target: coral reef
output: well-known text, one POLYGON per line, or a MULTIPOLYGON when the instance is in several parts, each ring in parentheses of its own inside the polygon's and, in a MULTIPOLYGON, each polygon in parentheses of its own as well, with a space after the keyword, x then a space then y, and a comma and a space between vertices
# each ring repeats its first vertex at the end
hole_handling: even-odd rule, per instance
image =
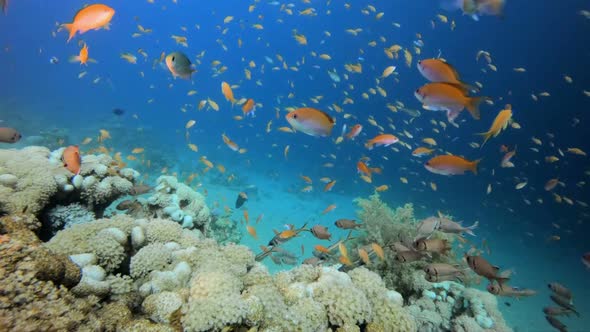
POLYGON ((41 225, 31 215, 15 215, 0 218, 0 292, 0 324, 3 330, 20 331, 45 331, 49 330, 58 331, 74 330, 79 326, 95 326, 97 321, 94 313, 97 307, 97 297, 77 298, 66 288, 75 285, 80 279, 80 269, 64 256, 54 254, 43 247, 31 229, 35 229, 41 225))
POLYGON ((52 233, 54 233, 61 229, 70 227, 76 224, 85 223, 94 220, 95 216, 93 212, 88 210, 88 208, 78 203, 73 203, 66 206, 58 205, 50 209, 45 215, 52 229, 52 233))
POLYGON ((139 177, 139 173, 131 169, 123 169, 106 154, 96 155, 82 155, 80 174, 75 175, 65 168, 61 159, 64 147, 52 152, 44 147, 29 146, 22 149, 0 150, 0 213, 9 214, 26 212, 38 216, 48 229, 56 230, 71 223, 86 221, 102 216, 106 207, 123 195, 131 193, 134 183, 139 177))
POLYGON ((210 212, 205 202, 204 196, 177 180, 177 178, 170 176, 162 176, 157 179, 157 185, 155 189, 155 193, 147 199, 148 206, 152 214, 162 218, 167 217, 181 224, 185 228, 194 228, 203 229, 210 219, 210 212))
MULTIPOLYGON (((367 199, 357 199, 356 202, 361 209, 357 212, 362 225, 359 235, 348 244, 353 247, 365 247, 370 243, 376 243, 383 247, 385 255, 384 261, 376 261, 368 267, 380 275, 388 288, 393 288, 399 291, 409 306, 408 310, 416 319, 419 331, 510 331, 498 309, 496 299, 491 294, 467 287, 461 284, 449 281, 434 283, 427 281, 423 269, 428 263, 444 263, 463 267, 468 270, 463 260, 455 255, 453 251, 445 255, 433 253, 419 257, 413 261, 399 261, 398 247, 403 246, 413 248, 413 240, 417 238, 417 229, 418 221, 414 218, 412 205, 408 204, 393 210, 380 200, 380 196, 376 193, 367 199)), ((429 238, 445 240, 452 245, 457 239, 458 235, 435 232, 429 238)), ((466 273, 462 277, 463 282, 468 286, 474 277, 466 273)), ((356 262, 363 263, 358 258, 356 262)))
POLYGON ((446 281, 441 283, 431 283, 422 292, 422 296, 409 299, 408 311, 415 317, 420 331, 458 331, 462 332, 481 331, 499 331, 506 332, 513 331, 507 325, 498 309, 496 297, 487 292, 469 288, 455 282, 446 281))
MULTIPOLYGON (((335 266, 314 266, 305 264, 272 276, 247 247, 231 243, 223 245, 202 234, 231 238, 231 232, 224 237, 214 234, 225 226, 213 224, 202 196, 170 177, 161 177, 149 205, 164 216, 173 218, 165 209, 172 206, 183 213, 183 219, 137 219, 125 214, 84 222, 73 222, 83 214, 69 215, 76 206, 79 212, 88 206, 97 206, 81 194, 76 197, 89 205, 73 203, 52 209, 53 221, 70 226, 60 230, 46 243, 42 243, 33 232, 42 226, 33 215, 13 214, 0 220, 0 326, 15 330, 185 331, 245 331, 252 328, 259 331, 353 331, 386 332, 439 331, 510 331, 499 312, 494 296, 453 282, 433 283, 426 281, 422 269, 427 260, 401 264, 394 261, 395 248, 391 243, 415 236, 416 223, 410 204, 393 212, 376 195, 367 200, 358 200, 363 226, 355 240, 344 243, 352 248, 376 244, 383 246, 386 252, 382 260, 374 260, 365 267, 360 258, 353 257, 355 263, 344 271, 335 266), (185 216, 191 216, 196 223, 189 228, 183 221, 185 216)), ((429 256, 429 261, 445 262, 454 260, 451 256, 429 256)), ((218 222, 231 222, 229 218, 214 218, 218 222)), ((10 186, 13 179, 5 176, 4 182, 10 186)), ((96 169, 84 173, 94 177, 96 169)), ((99 156, 95 165, 104 165, 99 156)), ((132 178, 136 175, 130 170, 126 175, 132 178)))
POLYGON ((56 253, 67 255, 81 267, 82 279, 70 292, 76 296, 97 298, 104 307, 124 305, 127 310, 121 310, 121 321, 112 325, 117 329, 144 324, 170 329, 181 327, 187 331, 221 330, 227 327, 256 327, 265 331, 309 331, 358 330, 366 325, 368 331, 416 331, 415 321, 401 305, 401 298, 398 293, 387 289, 379 276, 362 267, 346 273, 331 267, 314 267, 306 265, 272 276, 264 266, 254 261, 254 255, 247 247, 233 244, 222 246, 170 220, 135 220, 127 216, 120 215, 110 219, 103 219, 76 225, 58 232, 45 246, 56 253))
POLYGON ((229 214, 221 216, 213 215, 211 217, 211 221, 207 223, 204 230, 204 234, 208 237, 213 238, 217 241, 222 244, 231 243, 239 243, 243 236, 243 234, 238 227, 239 223, 231 219, 229 214))
POLYGON ((53 177, 52 172, 53 168, 49 161, 50 150, 42 147, 27 147, 21 150, 16 150, 12 149, 8 150, 0 149, 0 173, 5 178, 12 178, 13 180, 7 186, 5 180, 0 186, 0 212, 8 214, 20 213, 24 211, 33 214, 38 215, 51 199, 58 192, 58 187, 53 177))

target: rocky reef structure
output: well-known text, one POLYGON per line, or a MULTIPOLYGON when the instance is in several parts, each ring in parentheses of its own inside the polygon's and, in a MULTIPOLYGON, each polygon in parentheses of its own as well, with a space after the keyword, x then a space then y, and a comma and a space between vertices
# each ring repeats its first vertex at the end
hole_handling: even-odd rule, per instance
POLYGON ((196 228, 203 229, 206 224, 210 221, 210 212, 205 202, 204 196, 190 188, 190 187, 179 181, 176 177, 170 176, 162 176, 157 179, 157 185, 154 189, 154 194, 147 199, 147 204, 151 212, 156 216, 162 218, 169 218, 179 223, 185 228, 196 228))
POLYGON ((121 196, 131 193, 135 182, 139 179, 140 174, 135 170, 128 168, 123 168, 107 154, 93 155, 82 155, 80 174, 73 174, 63 166, 61 159, 64 148, 59 149, 52 152, 44 147, 31 146, 20 149, 0 150, 0 214, 12 214, 25 212, 37 216, 50 230, 55 231, 61 227, 74 223, 86 221, 102 216, 106 207, 121 196))
MULTIPOLYGON (((0 260, 6 267, 3 271, 14 272, 16 266, 28 266, 28 252, 39 250, 51 253, 52 259, 61 259, 65 272, 57 273, 60 277, 44 285, 45 293, 39 294, 33 290, 29 293, 32 308, 14 300, 18 295, 5 291, 0 296, 7 296, 0 311, 0 325, 25 330, 49 329, 90 330, 96 328, 108 331, 204 331, 237 330, 254 328, 260 331, 361 331, 416 331, 416 322, 402 305, 401 294, 387 288, 378 275, 361 267, 346 273, 331 267, 317 267, 306 265, 272 276, 264 265, 255 261, 253 253, 246 247, 233 244, 220 246, 214 240, 201 238, 172 220, 137 220, 123 215, 76 225, 61 231, 45 245, 41 245, 32 231, 26 229, 26 242, 18 242, 19 251, 5 246, 21 239, 16 227, 25 228, 29 223, 37 224, 33 217, 10 216, 1 220, 3 254, 0 260), (74 319, 68 320, 63 316, 70 310, 75 311, 74 319), (32 306, 49 301, 47 310, 32 306), (42 320, 34 322, 35 315, 44 315, 42 320), (26 218, 33 218, 33 222, 25 222, 26 218)), ((27 287, 19 273, 3 279, 4 289, 13 290, 27 287)), ((30 268, 29 284, 38 285, 46 266, 32 264, 30 268)))
MULTIPOLYGON (((375 193, 367 199, 361 198, 354 200, 360 208, 357 212, 361 226, 354 240, 348 242, 346 246, 354 248, 371 248, 370 244, 375 243, 382 247, 384 252, 384 260, 373 259, 368 268, 381 276, 387 287, 395 289, 401 293, 411 313, 416 318, 418 331, 510 331, 498 309, 496 299, 492 294, 467 287, 475 280, 475 276, 467 272, 468 268, 461 256, 456 254, 454 244, 461 239, 458 235, 435 232, 430 238, 447 241, 451 249, 446 255, 439 254, 425 255, 414 260, 400 261, 397 246, 403 245, 411 249, 413 240, 417 238, 417 226, 419 221, 415 219, 412 204, 407 204, 394 210, 381 200, 379 194, 375 193), (432 283, 426 280, 423 269, 430 263, 444 263, 460 267, 466 272, 462 277, 463 284, 453 281, 446 281, 439 283, 432 283)), ((365 265, 356 254, 357 250, 348 250, 352 253, 351 258, 357 265, 365 265)))

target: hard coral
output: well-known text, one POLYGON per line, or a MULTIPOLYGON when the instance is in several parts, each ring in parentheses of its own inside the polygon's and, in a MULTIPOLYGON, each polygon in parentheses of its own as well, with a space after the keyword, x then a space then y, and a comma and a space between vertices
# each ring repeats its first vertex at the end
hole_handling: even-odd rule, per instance
POLYGON ((241 323, 245 317, 248 310, 246 302, 241 299, 240 294, 243 287, 243 283, 237 276, 219 271, 197 273, 193 278, 191 282, 188 304, 183 310, 182 324, 187 331, 205 331, 213 329, 221 329, 226 326, 241 323))
MULTIPOLYGON (((76 330, 81 326, 96 325, 97 319, 93 313, 96 303, 96 298, 78 299, 71 295, 65 287, 57 285, 73 275, 79 278, 79 270, 76 274, 76 266, 66 266, 73 263, 62 260, 64 256, 56 256, 40 246, 39 240, 20 222, 11 217, 5 217, 0 220, 1 239, 0 244, 0 299, 0 325, 3 329, 15 331, 76 330), (64 269, 59 272, 61 265, 64 269)), ((69 284, 78 281, 72 280, 69 284)))
POLYGON ((170 176, 162 176, 157 179, 157 185, 152 196, 148 198, 148 203, 153 213, 160 217, 168 217, 180 223, 183 223, 183 227, 190 228, 196 227, 202 230, 210 219, 210 212, 205 202, 205 197, 184 184, 179 182, 177 178, 170 176))
POLYGON ((53 177, 52 170, 56 168, 50 164, 48 158, 50 152, 47 148, 31 146, 20 150, 11 149, 9 150, 0 149, 0 174, 10 174, 14 176, 18 179, 14 186, 10 186, 0 185, 0 213, 11 214, 25 212, 37 215, 48 204, 50 200, 58 190, 57 184, 53 177))

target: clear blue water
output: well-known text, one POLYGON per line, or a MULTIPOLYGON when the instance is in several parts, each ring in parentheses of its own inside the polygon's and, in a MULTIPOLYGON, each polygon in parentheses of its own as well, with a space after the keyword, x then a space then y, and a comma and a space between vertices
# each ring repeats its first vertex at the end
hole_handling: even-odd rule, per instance
MULTIPOLYGON (((117 9, 109 30, 90 31, 66 43, 67 32, 57 32, 56 22, 69 22, 82 3, 75 1, 10 1, 7 16, 0 16, 0 121, 20 129, 25 138, 17 146, 26 144, 26 137, 53 128, 64 128, 68 135, 65 144, 78 144, 86 137, 96 137, 99 129, 108 129, 114 138, 106 144, 127 156, 134 147, 145 147, 145 155, 155 166, 149 169, 137 161, 129 164, 154 179, 164 167, 183 176, 204 169, 198 158, 204 155, 248 183, 258 185, 261 194, 247 205, 251 220, 264 212, 265 218, 257 227, 259 241, 244 236, 244 242, 255 250, 288 222, 298 225, 311 218, 328 226, 337 218, 354 217, 353 198, 369 196, 376 185, 387 184, 391 188, 381 196, 392 207, 412 201, 420 218, 441 210, 469 223, 480 220, 477 242, 486 239, 491 249, 490 261, 515 270, 514 285, 540 290, 538 296, 502 306, 509 323, 520 331, 550 331, 540 309, 549 304, 547 282, 557 280, 572 288, 582 318, 563 319, 573 331, 589 331, 590 293, 586 286, 590 273, 579 260, 589 250, 589 209, 579 204, 557 204, 543 186, 548 179, 557 177, 566 185, 554 191, 575 201, 590 202, 588 184, 590 168, 587 157, 566 154, 562 158, 556 150, 574 146, 590 152, 587 135, 589 98, 582 90, 590 91, 588 32, 590 21, 578 12, 590 9, 587 1, 508 1, 503 17, 482 17, 478 23, 458 12, 443 12, 435 1, 353 1, 347 10, 342 2, 293 2, 293 16, 265 1, 258 2, 252 14, 248 12, 249 1, 183 1, 176 4, 170 1, 105 2, 117 9), (482 94, 492 97, 496 105, 484 105, 480 122, 462 113, 459 128, 450 127, 436 135, 430 120, 445 121, 443 113, 422 111, 422 116, 413 120, 404 112, 392 113, 385 106, 398 100, 413 109, 421 109, 412 92, 425 82, 414 65, 417 59, 436 57, 439 52, 460 71, 463 81, 483 83, 482 94), (473 159, 483 158, 480 175, 445 177, 429 173, 405 148, 366 150, 362 143, 380 132, 366 121, 369 115, 386 128, 391 117, 398 136, 405 129, 415 137, 402 139, 416 148, 423 137, 434 137, 442 150, 473 159), (288 125, 284 118, 287 107, 315 106, 335 116, 337 124, 331 139, 279 132, 276 128, 288 125), (191 81, 174 79, 164 67, 151 64, 162 52, 184 51, 195 63, 197 53, 205 52, 191 81), (467 144, 481 140, 473 134, 485 131, 505 103, 513 104, 514 118, 523 128, 507 130, 480 149, 467 144), (239 98, 253 98, 260 104, 255 117, 236 122, 232 117, 242 112, 225 101, 220 90, 221 81, 240 86, 233 93, 239 98), (356 160, 369 155, 372 166, 384 168, 373 184, 364 183, 356 174, 356 160), (398 83, 391 76, 380 84, 389 96, 371 95, 368 100, 361 98, 388 65, 397 65, 398 83), (333 143, 343 124, 350 126, 358 122, 365 128, 356 142, 333 143), (415 59, 411 67, 405 66, 402 53, 397 60, 388 59, 382 49, 395 44, 411 49, 415 59), (67 62, 68 57, 78 53, 81 40, 89 45, 90 57, 98 61, 85 67, 67 62), (500 169, 500 144, 519 147, 512 169, 500 169), (200 147, 197 154, 186 146, 184 124, 192 118, 198 122, 191 130, 191 141, 200 147), (195 110, 199 101, 210 97, 222 107, 219 112, 195 110), (486 70, 484 59, 474 60, 479 49, 490 52, 497 72, 486 70), (230 150, 221 141, 222 132, 248 151, 241 155, 230 150), (338 180, 332 192, 324 193, 318 179, 325 176, 338 180), (345 75, 344 64, 362 62, 364 73, 345 75), (308 194, 298 192, 305 186, 300 175, 313 177, 315 191, 308 194), (358 119, 347 119, 328 108, 335 102, 358 119), (360 12, 370 4, 385 15, 379 20, 360 12), (414 54, 412 44, 419 32, 425 44, 420 55, 414 54), (215 78, 211 64, 216 59, 229 69, 215 78), (309 39, 306 46, 298 45, 292 36, 294 28, 309 39), (453 31, 435 17, 440 13, 457 23, 453 31), (154 32, 133 39, 138 23, 154 32), (134 66, 119 57, 125 51, 139 58, 134 66), (335 68, 343 80, 335 85, 326 72, 335 68), (170 35, 187 36, 188 48, 176 44, 170 35), (297 66, 299 71, 284 70, 276 55, 281 55, 289 66, 297 66), (318 16, 298 15, 299 10, 314 7, 318 16), (244 71, 253 60, 252 80, 245 80, 244 71), (339 206, 327 215, 319 214, 329 203, 339 206), (551 94, 534 102, 530 95, 545 91, 551 94), (345 33, 345 29, 363 28, 357 37, 345 33), (525 178, 529 184, 520 191, 513 187, 525 178), (559 161, 548 165, 544 157, 558 155, 559 161), (329 54, 332 60, 321 60, 310 53, 329 54), (121 118, 112 114, 113 107, 126 110, 121 118), (346 95, 354 100, 353 105, 342 105, 346 95), (543 146, 535 146, 530 137, 542 139, 543 146), (282 153, 287 144, 291 147, 286 161, 282 153), (149 54, 147 60, 136 51, 141 48, 149 54), (526 67, 526 73, 514 72, 514 67, 526 67), (562 76, 570 75, 574 82, 568 85, 562 76), (223 24, 225 16, 234 16, 233 22, 223 24), (252 24, 263 24, 264 30, 253 29, 252 24), (487 196, 486 187, 491 183, 494 191, 487 196), (429 182, 437 183, 437 192, 430 189, 429 182), (322 95, 317 106, 310 98, 322 95), (60 59, 56 65, 49 62, 52 56, 60 59), (264 131, 272 119, 272 132, 264 131), (410 183, 402 184, 398 178, 406 177, 410 183), (555 234, 560 241, 546 241, 555 234), (331 161, 333 168, 321 167, 331 161), (80 71, 88 74, 79 80, 80 71), (191 89, 198 94, 186 96, 191 89)), ((201 178, 210 204, 233 205, 236 192, 211 183, 213 172, 201 178)), ((317 244, 307 235, 289 245, 297 252, 301 244, 317 244)))

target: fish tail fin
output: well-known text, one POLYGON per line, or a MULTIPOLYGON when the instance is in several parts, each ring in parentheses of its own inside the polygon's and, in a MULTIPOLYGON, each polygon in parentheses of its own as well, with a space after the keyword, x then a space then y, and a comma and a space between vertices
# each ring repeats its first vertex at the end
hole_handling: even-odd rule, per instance
POLYGON ((483 158, 481 158, 472 162, 472 164, 470 166, 470 170, 476 175, 478 174, 478 170, 479 164, 483 158))
POLYGON ((76 30, 73 25, 73 23, 66 23, 61 25, 61 27, 65 28, 69 33, 69 37, 67 41, 68 42, 73 38, 76 32, 76 30))
POLYGON ((68 58, 68 61, 72 63, 76 63, 80 62, 81 64, 81 60, 80 57, 76 55, 73 55, 68 58))
POLYGON ((484 140, 480 147, 480 149, 483 148, 483 147, 488 140, 493 136, 493 133, 490 131, 486 132, 475 134, 478 135, 483 136, 484 140))
POLYGON ((472 236, 475 236, 475 233, 474 235, 473 230, 477 228, 479 224, 479 221, 476 221, 474 224, 468 227, 466 227, 465 232, 466 233, 472 236))
POLYGON ((467 99, 467 102, 466 107, 474 119, 479 120, 480 118, 480 112, 479 108, 482 102, 483 102, 489 99, 486 97, 471 97, 467 99))
POLYGON ((365 146, 368 150, 372 150, 374 145, 375 144, 371 141, 367 141, 369 142, 365 143, 365 146))

